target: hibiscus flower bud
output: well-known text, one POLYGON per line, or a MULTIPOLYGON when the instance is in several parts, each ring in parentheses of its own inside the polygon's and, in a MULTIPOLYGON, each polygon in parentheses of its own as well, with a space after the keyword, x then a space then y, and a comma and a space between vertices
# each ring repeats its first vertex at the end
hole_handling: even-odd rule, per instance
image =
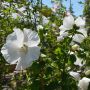
POLYGON ((76 44, 72 46, 71 49, 73 51, 79 50, 79 45, 76 44))

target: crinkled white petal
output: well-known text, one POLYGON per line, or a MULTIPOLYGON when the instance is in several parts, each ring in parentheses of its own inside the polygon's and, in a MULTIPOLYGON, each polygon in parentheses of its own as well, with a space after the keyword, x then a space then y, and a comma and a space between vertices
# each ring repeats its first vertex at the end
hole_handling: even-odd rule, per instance
POLYGON ((63 25, 62 25, 58 28, 62 31, 64 31, 68 29, 63 25))
POLYGON ((73 36, 73 41, 80 43, 87 37, 87 30, 85 28, 80 28, 79 30, 77 30, 78 32, 82 33, 82 34, 76 34, 73 36), (82 35, 83 34, 83 35, 82 35))
POLYGON ((86 38, 87 36, 87 29, 83 28, 80 28, 78 31, 82 33, 86 38))
POLYGON ((75 24, 79 27, 81 27, 81 28, 85 26, 85 19, 84 19, 80 17, 79 17, 75 20, 75 24))
POLYGON ((74 17, 71 15, 67 16, 66 16, 63 21, 63 26, 68 30, 72 29, 74 24, 74 17))
POLYGON ((18 48, 16 44, 18 43, 11 41, 13 42, 8 42, 5 44, 4 45, 1 50, 1 52, 8 63, 12 64, 16 64, 16 63, 20 57, 18 52, 18 48))
POLYGON ((17 37, 15 32, 14 32, 10 34, 9 34, 6 39, 6 43, 7 42, 17 41, 17 37))
POLYGON ((28 50, 27 54, 22 56, 21 55, 21 60, 17 63, 16 70, 21 70, 25 69, 31 65, 33 61, 38 59, 40 55, 40 48, 38 47, 29 47, 28 50))
POLYGON ((90 79, 85 77, 84 77, 79 81, 78 86, 81 90, 87 90, 89 85, 90 79))
POLYGON ((73 37, 73 41, 80 43, 85 39, 84 35, 80 34, 75 34, 73 37))
POLYGON ((65 31, 67 30, 60 30, 60 35, 67 35, 69 33, 65 31))
POLYGON ((57 41, 61 41, 62 40, 66 37, 68 36, 68 32, 63 32, 65 33, 59 34, 61 35, 57 37, 57 41))
POLYGON ((28 60, 30 58, 32 60, 37 60, 39 58, 40 54, 40 47, 36 46, 34 47, 30 47, 28 50, 28 52, 26 56, 26 60, 28 60))
POLYGON ((72 71, 70 71, 69 74, 77 80, 81 79, 80 78, 80 74, 76 72, 72 71))
POLYGON ((19 47, 22 47, 24 39, 24 35, 22 31, 18 28, 15 28, 13 29, 17 37, 17 42, 19 43, 17 43, 19 47))
POLYGON ((40 39, 37 32, 33 31, 29 29, 24 28, 24 42, 28 45, 26 46, 33 47, 31 46, 36 46, 40 43, 40 39))
POLYGON ((75 65, 82 66, 86 63, 82 61, 84 60, 80 58, 79 58, 76 56, 76 61, 74 63, 75 65))

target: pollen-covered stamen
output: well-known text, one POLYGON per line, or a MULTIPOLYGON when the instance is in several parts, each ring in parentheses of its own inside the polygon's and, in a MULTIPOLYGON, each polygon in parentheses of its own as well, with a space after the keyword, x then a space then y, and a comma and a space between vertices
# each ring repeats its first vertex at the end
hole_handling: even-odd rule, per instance
POLYGON ((25 44, 20 48, 20 52, 22 52, 27 53, 28 52, 28 48, 25 44))

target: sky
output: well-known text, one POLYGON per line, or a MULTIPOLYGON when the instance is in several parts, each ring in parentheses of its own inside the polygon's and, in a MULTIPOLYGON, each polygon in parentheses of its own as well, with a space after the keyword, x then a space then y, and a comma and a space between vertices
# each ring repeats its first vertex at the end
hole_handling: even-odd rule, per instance
MULTIPOLYGON (((77 16, 82 15, 83 11, 84 5, 77 3, 80 1, 84 2, 84 0, 72 0, 72 2, 74 14, 75 15, 77 16)), ((49 6, 50 7, 52 7, 51 0, 43 0, 43 3, 49 6)), ((64 1, 66 0, 63 0, 63 5, 65 5, 68 11, 69 5, 70 7, 69 2, 71 0, 64 1)))

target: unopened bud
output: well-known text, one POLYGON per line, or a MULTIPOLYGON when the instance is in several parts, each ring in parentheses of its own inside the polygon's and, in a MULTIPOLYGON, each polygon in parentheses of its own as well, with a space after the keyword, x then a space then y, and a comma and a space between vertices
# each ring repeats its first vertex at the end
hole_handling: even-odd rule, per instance
POLYGON ((79 49, 79 45, 76 44, 71 47, 72 51, 80 50, 79 49))
POLYGON ((90 75, 90 70, 87 70, 85 73, 85 75, 88 75, 86 76, 90 75))

